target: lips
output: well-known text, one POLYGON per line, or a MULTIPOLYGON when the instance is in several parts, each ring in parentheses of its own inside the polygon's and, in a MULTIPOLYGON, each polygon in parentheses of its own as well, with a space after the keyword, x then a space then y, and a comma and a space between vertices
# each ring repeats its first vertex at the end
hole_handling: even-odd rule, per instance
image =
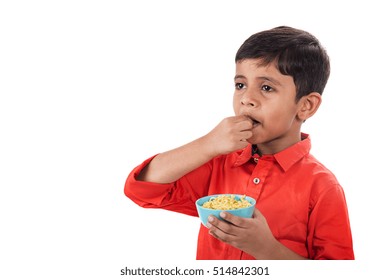
POLYGON ((255 127, 261 124, 260 122, 250 116, 247 115, 248 118, 252 121, 253 127, 255 127))

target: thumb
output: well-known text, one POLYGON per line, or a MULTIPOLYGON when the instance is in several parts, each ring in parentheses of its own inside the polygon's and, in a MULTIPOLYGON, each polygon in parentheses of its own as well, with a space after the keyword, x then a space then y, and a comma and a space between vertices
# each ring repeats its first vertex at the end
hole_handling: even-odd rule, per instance
POLYGON ((263 223, 267 224, 267 220, 266 219, 259 209, 255 208, 254 214, 253 215, 253 219, 255 219, 261 222, 262 223, 263 223))
POLYGON ((258 219, 264 217, 258 208, 255 207, 254 213, 253 214, 253 218, 258 219))

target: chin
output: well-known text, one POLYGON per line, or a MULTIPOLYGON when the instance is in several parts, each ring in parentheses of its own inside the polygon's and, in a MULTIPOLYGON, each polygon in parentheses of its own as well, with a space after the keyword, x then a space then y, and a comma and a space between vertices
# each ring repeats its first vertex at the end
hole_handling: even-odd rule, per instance
POLYGON ((250 144, 255 145, 256 145, 260 142, 256 141, 254 140, 256 139, 250 138, 245 140, 250 144))
POLYGON ((255 145, 264 144, 268 142, 269 140, 263 137, 258 136, 256 137, 257 136, 252 136, 252 137, 246 140, 249 143, 253 145, 255 145))

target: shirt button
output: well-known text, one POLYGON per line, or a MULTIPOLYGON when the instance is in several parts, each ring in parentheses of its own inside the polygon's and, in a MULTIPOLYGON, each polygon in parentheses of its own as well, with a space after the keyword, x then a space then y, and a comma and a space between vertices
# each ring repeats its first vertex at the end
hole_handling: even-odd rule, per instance
POLYGON ((254 178, 253 181, 253 183, 257 185, 258 184, 260 183, 260 179, 258 178, 254 178))

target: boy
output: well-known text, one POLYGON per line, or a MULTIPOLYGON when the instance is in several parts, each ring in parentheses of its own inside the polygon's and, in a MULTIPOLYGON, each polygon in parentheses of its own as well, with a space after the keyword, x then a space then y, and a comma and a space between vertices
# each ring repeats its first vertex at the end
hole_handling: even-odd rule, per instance
POLYGON ((321 97, 330 73, 329 58, 317 39, 307 32, 289 27, 281 26, 252 35, 245 41, 236 54, 235 90, 233 100, 235 116, 226 118, 207 134, 185 145, 150 158, 132 171, 125 184, 125 194, 141 207, 160 208, 196 216, 195 200, 206 195, 229 193, 245 194, 256 199, 256 209, 253 218, 241 218, 225 212, 221 221, 210 215, 207 227, 201 226, 198 239, 197 259, 354 259, 348 213, 343 190, 334 175, 309 153, 311 145, 309 136, 301 132, 301 125, 317 111, 321 102, 321 97))

